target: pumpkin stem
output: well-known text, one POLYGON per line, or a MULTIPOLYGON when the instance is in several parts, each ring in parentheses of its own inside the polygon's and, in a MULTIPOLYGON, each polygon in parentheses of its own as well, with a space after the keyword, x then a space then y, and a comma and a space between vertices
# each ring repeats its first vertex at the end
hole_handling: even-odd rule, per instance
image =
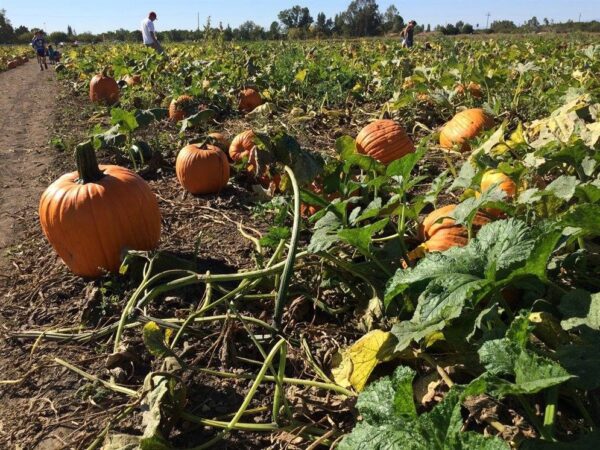
POLYGON ((76 146, 75 153, 76 164, 79 176, 77 183, 82 184, 92 183, 97 181, 104 177, 104 173, 100 169, 97 162, 96 153, 91 141, 87 141, 76 146))

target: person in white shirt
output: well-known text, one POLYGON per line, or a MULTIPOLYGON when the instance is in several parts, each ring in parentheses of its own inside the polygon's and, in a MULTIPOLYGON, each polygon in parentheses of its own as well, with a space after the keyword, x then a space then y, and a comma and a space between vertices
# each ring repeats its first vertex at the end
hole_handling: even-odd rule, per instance
POLYGON ((164 50, 158 40, 155 30, 153 22, 156 20, 157 16, 155 12, 150 12, 147 19, 144 19, 141 24, 141 29, 143 41, 144 45, 154 48, 159 54, 164 54, 164 50))

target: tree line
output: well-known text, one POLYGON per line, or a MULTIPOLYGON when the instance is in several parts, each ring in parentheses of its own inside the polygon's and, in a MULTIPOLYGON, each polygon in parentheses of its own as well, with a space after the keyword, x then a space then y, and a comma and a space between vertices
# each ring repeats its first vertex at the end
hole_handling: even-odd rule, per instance
MULTIPOLYGON (((346 10, 329 17, 321 11, 314 17, 309 8, 298 5, 280 11, 277 16, 278 20, 272 22, 270 27, 266 28, 252 21, 246 21, 236 28, 221 23, 214 27, 209 16, 203 27, 193 30, 175 29, 160 32, 161 41, 176 42, 220 39, 226 41, 234 41, 323 38, 332 37, 369 37, 401 32, 410 18, 405 19, 396 6, 391 5, 382 13, 376 0, 352 0, 346 10)), ((478 23, 474 25, 460 21, 455 24, 438 25, 434 30, 446 35, 481 33, 520 33, 546 31, 559 32, 583 31, 590 32, 600 32, 600 21, 555 23, 548 19, 539 20, 534 17, 520 25, 508 20, 499 20, 492 22, 488 29, 481 29, 478 23)), ((97 34, 86 32, 77 34, 70 25, 66 32, 59 31, 51 33, 48 37, 50 42, 98 42, 102 41, 137 42, 141 41, 141 34, 139 30, 132 31, 123 29, 97 34)), ((31 41, 33 31, 22 25, 14 28, 8 19, 4 10, 0 10, 0 43, 27 43, 31 41)), ((428 32, 432 31, 431 25, 418 24, 414 33, 428 32)))

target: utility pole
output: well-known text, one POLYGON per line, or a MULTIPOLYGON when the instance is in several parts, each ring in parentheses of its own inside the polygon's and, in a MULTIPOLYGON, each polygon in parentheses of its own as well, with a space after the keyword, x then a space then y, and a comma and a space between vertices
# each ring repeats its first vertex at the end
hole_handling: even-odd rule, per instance
POLYGON ((580 13, 579 16, 579 23, 581 23, 582 13, 580 13))
POLYGON ((197 30, 199 33, 200 29, 200 14, 198 11, 197 16, 197 30))
POLYGON ((489 20, 491 15, 492 14, 488 12, 486 15, 487 20, 486 21, 486 29, 489 29, 489 20))

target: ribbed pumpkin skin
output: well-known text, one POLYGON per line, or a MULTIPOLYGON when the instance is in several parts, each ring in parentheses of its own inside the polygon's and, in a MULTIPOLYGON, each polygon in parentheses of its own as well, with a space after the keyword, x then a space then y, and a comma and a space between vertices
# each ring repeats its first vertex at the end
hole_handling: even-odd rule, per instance
POLYGON ((368 155, 380 162, 386 165, 406 155, 415 151, 414 145, 404 129, 399 124, 392 120, 385 119, 375 121, 363 128, 356 138, 357 152, 368 155))
POLYGON ((431 252, 443 252, 453 247, 465 247, 468 243, 468 232, 463 226, 452 226, 451 227, 439 229, 438 231, 425 242, 426 251, 431 252))
POLYGON ((484 173, 480 185, 482 193, 487 191, 493 187, 494 185, 498 184, 501 190, 505 192, 508 199, 512 198, 516 195, 517 187, 514 181, 502 172, 495 170, 491 170, 484 173))
POLYGON ((97 74, 91 79, 90 86, 89 97, 92 102, 98 102, 107 105, 112 105, 118 102, 120 94, 119 88, 117 83, 114 79, 103 74, 97 74))
POLYGON ((241 90, 239 101, 239 109, 240 111, 248 113, 252 111, 263 103, 260 94, 255 90, 251 88, 241 90))
POLYGON ((176 162, 176 175, 181 185, 189 192, 196 195, 218 193, 227 185, 230 175, 230 170, 229 163, 226 156, 221 149, 215 146, 207 144, 204 149, 192 144, 185 147, 179 152, 176 162))
MULTIPOLYGON (((229 148, 229 155, 232 161, 238 162, 247 157, 252 158, 252 151, 255 146, 254 139, 256 134, 251 130, 247 130, 237 135, 233 140, 229 148)), ((252 160, 248 162, 252 165, 252 160)))
POLYGON ((471 148, 467 141, 474 138, 483 131, 491 128, 494 124, 493 119, 486 114, 482 109, 476 108, 472 108, 461 112, 454 116, 449 122, 444 125, 440 134, 440 144, 442 148, 452 149, 454 145, 459 145, 462 152, 468 152, 471 148))
POLYGON ((169 106, 169 119, 177 122, 185 119, 186 117, 185 105, 193 101, 192 97, 186 95, 182 95, 175 99, 172 100, 169 106))
POLYGON ((117 272, 121 262, 121 253, 124 249, 137 250, 151 250, 157 247, 160 238, 161 218, 158 203, 148 184, 139 176, 124 167, 108 165, 99 167, 106 175, 95 183, 77 184, 78 172, 65 174, 48 187, 41 197, 39 208, 39 215, 43 232, 55 250, 72 272, 82 277, 99 277, 106 271, 117 272))
POLYGON ((455 226, 455 221, 447 216, 450 216, 456 207, 456 205, 448 205, 432 211, 423 221, 420 228, 419 233, 422 239, 427 240, 441 229, 455 226), (438 224, 438 220, 441 220, 438 224))
MULTIPOLYGON (((457 206, 452 204, 435 210, 428 215, 423 221, 419 229, 419 234, 420 238, 426 241, 430 239, 442 230, 449 228, 456 227, 465 228, 456 224, 455 220, 450 217, 457 206)), ((478 213, 473 220, 473 225, 476 227, 481 227, 490 222, 490 218, 481 213, 478 213)))

